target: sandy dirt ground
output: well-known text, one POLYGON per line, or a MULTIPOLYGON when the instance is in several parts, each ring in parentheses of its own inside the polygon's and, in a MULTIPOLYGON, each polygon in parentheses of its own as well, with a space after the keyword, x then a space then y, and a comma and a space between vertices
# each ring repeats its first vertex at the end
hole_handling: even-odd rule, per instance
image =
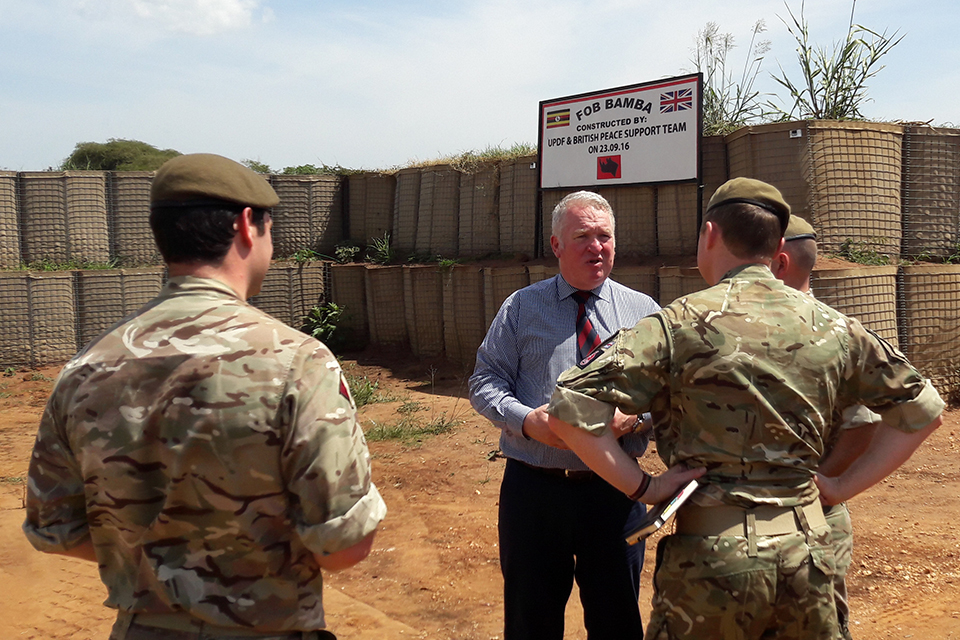
MULTIPOLYGON (((444 433, 370 442, 376 482, 390 509, 369 558, 352 569, 325 576, 324 598, 329 627, 343 640, 418 638, 489 640, 502 637, 502 582, 498 567, 497 502, 504 461, 497 451, 498 432, 471 409, 466 398, 466 374, 446 364, 407 358, 404 364, 377 367, 364 357, 344 362, 351 375, 366 376, 389 401, 370 404, 360 411, 366 432, 390 429, 406 416, 408 424, 427 425, 453 421, 455 426, 444 433)), ((849 503, 855 527, 854 563, 849 578, 854 634, 857 639, 910 638, 933 640, 960 637, 960 410, 951 410, 943 424, 897 474, 849 503)), ((114 614, 102 605, 105 594, 94 564, 36 553, 22 535, 24 480, 37 423, 58 367, 8 372, 0 378, 0 594, 0 639, 106 639, 114 614)), ((568 605, 566 639, 585 639, 576 592, 568 605)), ((646 620, 650 608, 652 561, 647 561, 640 604, 646 620)), ((642 462, 651 471, 663 468, 653 450, 642 462)), ((646 547, 651 560, 654 541, 646 547)))

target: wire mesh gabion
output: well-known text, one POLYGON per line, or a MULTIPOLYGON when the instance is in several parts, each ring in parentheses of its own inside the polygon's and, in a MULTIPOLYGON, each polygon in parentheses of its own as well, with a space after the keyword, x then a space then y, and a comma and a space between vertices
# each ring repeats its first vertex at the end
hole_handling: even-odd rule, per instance
POLYGON ((458 230, 460 173, 448 165, 436 165, 422 168, 420 180, 420 197, 418 207, 415 248, 416 252, 424 254, 437 254, 448 257, 458 255, 458 230))
POLYGON ((21 250, 18 217, 17 190, 17 173, 12 171, 0 171, 0 268, 7 269, 17 268, 20 263, 21 250))
POLYGON ((500 173, 498 165, 487 163, 473 171, 461 173, 459 189, 458 242, 457 249, 459 256, 480 256, 498 253, 500 248, 500 224, 498 210, 500 173))
POLYGON ((901 197, 903 210, 901 255, 909 257, 947 258, 960 250, 960 130, 934 128, 926 126, 904 126, 901 197))
POLYGON ((499 226, 499 244, 501 253, 516 253, 533 255, 536 247, 535 231, 537 214, 536 208, 537 198, 537 168, 535 156, 528 156, 502 162, 500 169, 499 226))
POLYGON ((931 380, 940 393, 955 400, 960 398, 960 265, 906 265, 901 268, 899 277, 900 335, 900 348, 915 367, 931 380))
POLYGON ((897 268, 890 266, 864 266, 856 268, 844 269, 814 270, 811 275, 811 289, 819 300, 841 312, 860 321, 866 327, 892 343, 898 344, 898 338, 896 294, 896 280, 897 268))

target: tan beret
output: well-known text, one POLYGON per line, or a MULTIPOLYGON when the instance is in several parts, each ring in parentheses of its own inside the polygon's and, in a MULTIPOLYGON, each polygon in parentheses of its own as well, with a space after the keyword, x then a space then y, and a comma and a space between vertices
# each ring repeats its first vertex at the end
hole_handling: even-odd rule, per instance
POLYGON ((816 234, 809 222, 798 216, 791 214, 789 223, 784 236, 785 241, 808 239, 816 239, 816 234))
POLYGON ((175 157, 164 163, 157 172, 151 186, 150 197, 151 207, 176 206, 195 206, 225 201, 254 208, 267 209, 279 204, 279 197, 264 177, 247 167, 227 158, 213 154, 188 154, 175 157))
POLYGON ((709 201, 707 211, 720 205, 732 203, 744 203, 756 205, 773 213, 779 218, 781 225, 781 233, 785 232, 789 221, 791 208, 777 188, 767 183, 755 179, 739 177, 729 180, 718 188, 709 201))

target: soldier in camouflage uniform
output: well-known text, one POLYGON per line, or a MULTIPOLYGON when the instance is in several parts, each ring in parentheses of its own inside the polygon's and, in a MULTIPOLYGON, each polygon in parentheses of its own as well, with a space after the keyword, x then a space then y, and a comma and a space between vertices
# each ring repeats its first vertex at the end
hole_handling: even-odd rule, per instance
POLYGON ((776 280, 767 266, 780 249, 790 210, 775 187, 740 177, 721 186, 711 200, 700 231, 697 265, 711 288, 685 296, 602 344, 589 358, 562 374, 548 408, 551 428, 593 469, 627 495, 651 504, 664 500, 689 479, 700 474, 702 486, 677 514, 676 533, 663 538, 658 547, 653 610, 646 639, 836 638, 838 632, 832 580, 836 567, 831 538, 818 498, 832 505, 859 493, 896 469, 939 424, 943 402, 930 384, 894 349, 851 319, 776 280), (885 417, 868 451, 836 479, 816 475, 829 425, 839 421, 843 410, 861 402, 885 417), (630 414, 651 411, 659 455, 670 469, 653 479, 621 452, 607 426, 615 407, 630 414))
POLYGON ((120 611, 110 639, 326 638, 321 569, 338 570, 364 559, 387 509, 371 479, 369 455, 348 388, 336 359, 324 345, 247 304, 246 299, 258 292, 272 255, 270 208, 280 201, 264 178, 231 160, 208 153, 170 159, 157 173, 151 188, 151 225, 171 276, 158 297, 90 343, 63 368, 44 412, 30 463, 25 534, 37 550, 95 560, 108 593, 105 604, 120 611))
MULTIPOLYGON (((873 436, 881 417, 861 404, 844 410, 841 424, 833 425, 825 438, 824 455, 817 472, 824 476, 833 477, 840 475, 865 450, 873 436)), ((771 269, 775 276, 789 286, 812 296, 811 285, 811 273, 816 261, 818 252, 815 229, 805 220, 792 214, 784 236, 784 246, 771 263, 771 269)), ((836 573, 834 577, 834 590, 840 636, 845 640, 852 640, 852 635, 849 629, 849 608, 845 578, 852 561, 853 531, 849 513, 845 503, 824 507, 824 516, 831 530, 831 537, 836 563, 836 573)))

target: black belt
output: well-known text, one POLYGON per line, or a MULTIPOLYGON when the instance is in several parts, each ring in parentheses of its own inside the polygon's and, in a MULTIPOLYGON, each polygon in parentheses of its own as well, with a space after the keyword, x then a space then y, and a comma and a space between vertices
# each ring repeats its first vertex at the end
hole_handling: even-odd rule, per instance
POLYGON ((535 466, 525 462, 518 460, 516 461, 530 469, 543 474, 566 479, 579 481, 584 480, 589 480, 598 478, 597 474, 591 470, 580 470, 556 468, 548 468, 535 466))

